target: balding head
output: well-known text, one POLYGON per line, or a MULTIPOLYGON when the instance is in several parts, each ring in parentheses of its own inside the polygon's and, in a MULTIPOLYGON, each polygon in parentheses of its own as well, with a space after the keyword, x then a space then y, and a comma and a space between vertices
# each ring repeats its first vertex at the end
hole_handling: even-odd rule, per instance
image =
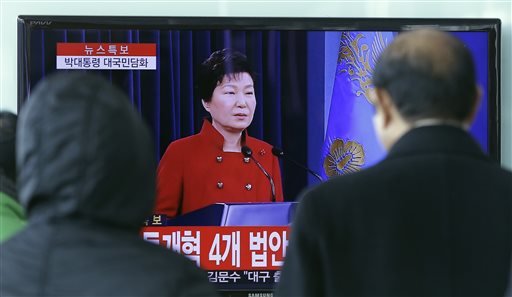
POLYGON ((374 87, 387 91, 401 116, 409 122, 427 118, 431 118, 464 122, 471 114, 477 98, 477 89, 473 61, 469 50, 458 39, 447 33, 428 29, 402 33, 396 38, 383 53, 376 64, 373 79, 374 87))

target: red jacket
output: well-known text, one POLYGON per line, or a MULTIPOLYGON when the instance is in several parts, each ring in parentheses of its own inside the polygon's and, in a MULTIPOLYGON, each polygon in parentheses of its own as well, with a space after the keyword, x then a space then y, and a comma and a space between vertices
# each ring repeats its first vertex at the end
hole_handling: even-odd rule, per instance
MULTIPOLYGON (((219 202, 271 202, 271 189, 269 180, 253 161, 243 157, 242 152, 223 152, 224 137, 212 126, 209 121, 205 120, 200 133, 174 141, 168 147, 158 166, 157 179, 157 197, 155 213, 171 216, 178 215, 180 205, 182 214, 219 202)), ((277 158, 272 153, 272 146, 265 142, 252 137, 246 136, 246 145, 252 149, 253 155, 273 178, 275 185, 276 201, 283 201, 283 196, 279 162, 277 158)))

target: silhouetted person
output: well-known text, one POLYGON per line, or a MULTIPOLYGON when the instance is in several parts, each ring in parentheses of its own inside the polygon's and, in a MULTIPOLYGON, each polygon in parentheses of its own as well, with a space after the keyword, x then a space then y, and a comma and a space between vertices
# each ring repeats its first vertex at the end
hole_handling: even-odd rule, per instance
POLYGON ((382 162, 361 172, 333 179, 307 191, 302 197, 292 228, 292 234, 276 296, 504 296, 510 263, 512 240, 512 174, 488 159, 466 130, 473 118, 477 108, 479 96, 471 54, 462 43, 450 34, 432 30, 421 30, 400 34, 383 53, 376 65, 373 78, 376 111, 374 124, 379 137, 390 153, 382 162))
POLYGON ((183 256, 144 241, 139 237, 139 230, 145 218, 151 214, 155 199, 155 163, 150 135, 142 120, 132 108, 127 97, 102 77, 86 74, 68 72, 55 75, 39 84, 19 115, 17 146, 18 185, 20 201, 27 210, 29 225, 1 246, 0 296, 204 296, 215 295, 205 273, 183 256))
POLYGON ((20 230, 25 226, 26 222, 24 211, 22 207, 17 201, 15 159, 15 143, 17 116, 11 112, 5 111, 0 111, 0 242, 4 241, 20 230))

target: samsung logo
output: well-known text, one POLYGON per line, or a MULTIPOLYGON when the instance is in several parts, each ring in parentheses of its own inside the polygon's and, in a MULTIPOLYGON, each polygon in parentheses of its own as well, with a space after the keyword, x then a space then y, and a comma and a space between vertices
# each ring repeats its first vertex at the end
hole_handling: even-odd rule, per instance
POLYGON ((273 293, 248 293, 248 297, 273 297, 273 293))
POLYGON ((52 23, 52 21, 30 21, 29 25, 35 25, 42 26, 51 25, 52 23))

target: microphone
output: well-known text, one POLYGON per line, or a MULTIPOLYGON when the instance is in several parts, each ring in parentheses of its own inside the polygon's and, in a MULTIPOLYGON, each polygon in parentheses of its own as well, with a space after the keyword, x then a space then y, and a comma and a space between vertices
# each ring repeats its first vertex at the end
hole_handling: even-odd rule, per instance
POLYGON ((280 158, 283 158, 288 160, 295 164, 297 166, 307 171, 311 174, 315 176, 320 182, 324 182, 323 181, 322 177, 313 171, 309 168, 305 166, 291 158, 284 154, 283 150, 279 149, 281 148, 273 147, 272 149, 272 153, 276 156, 280 158))
POLYGON ((275 202, 276 200, 275 187, 274 182, 272 177, 263 167, 253 156, 252 151, 249 147, 244 145, 243 147, 242 145, 241 151, 244 156, 249 158, 253 160, 255 163, 268 179, 270 183, 271 189, 271 194, 272 202, 275 202))

